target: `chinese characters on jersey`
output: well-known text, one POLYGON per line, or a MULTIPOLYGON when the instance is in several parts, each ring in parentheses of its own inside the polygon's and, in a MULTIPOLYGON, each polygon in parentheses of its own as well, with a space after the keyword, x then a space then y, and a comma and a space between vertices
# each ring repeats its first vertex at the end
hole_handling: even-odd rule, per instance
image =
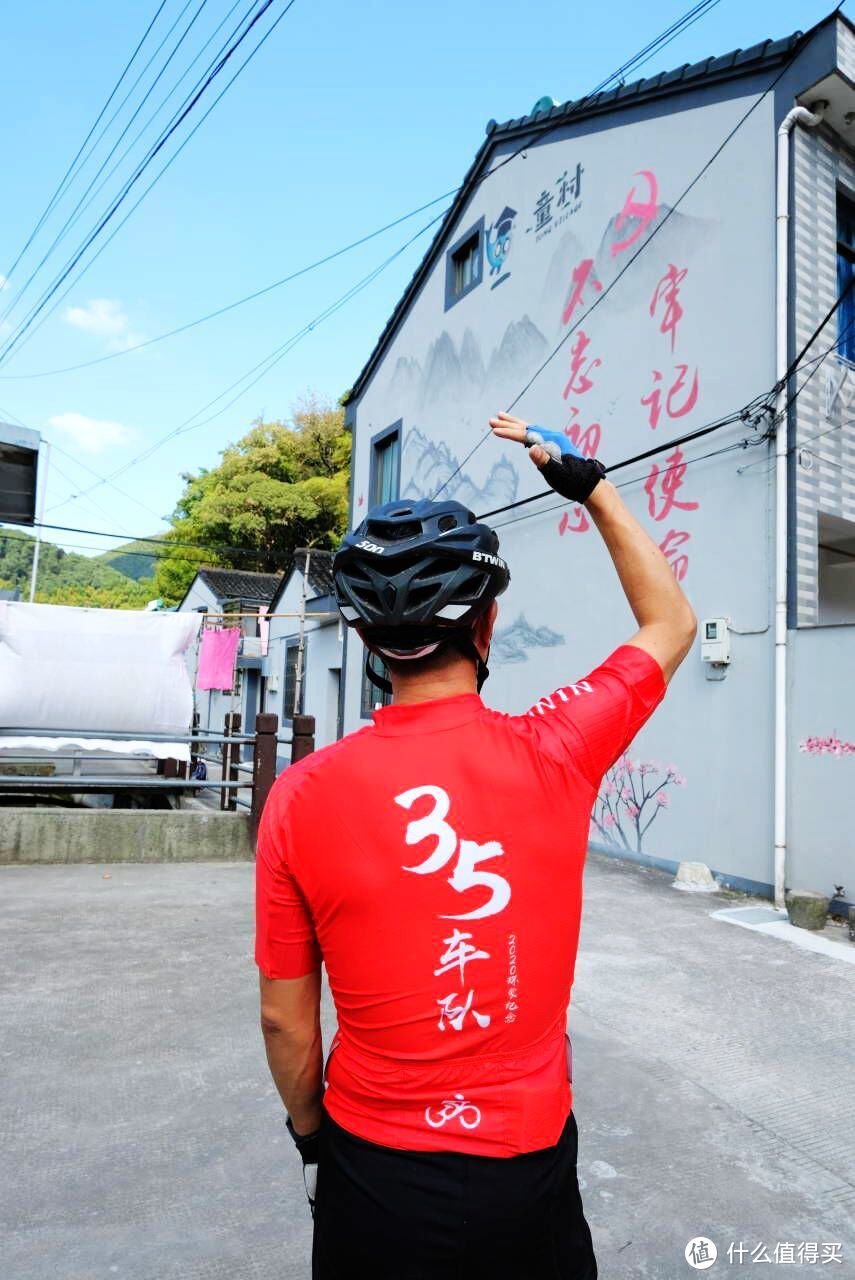
MULTIPOLYGON (((409 811, 417 802, 426 798, 433 802, 429 811, 406 825, 405 843, 410 847, 433 839, 433 849, 421 863, 403 866, 403 870, 419 875, 429 875, 447 869, 454 859, 453 870, 447 881, 452 890, 462 895, 475 888, 489 889, 488 898, 467 911, 443 912, 440 918, 446 920, 478 920, 500 914, 511 900, 511 884, 501 875, 480 865, 504 856, 504 849, 498 841, 477 842, 461 838, 447 820, 451 807, 449 794, 441 787, 426 785, 413 788, 395 797, 395 803, 409 811)), ((474 931, 454 927, 449 931, 443 928, 433 977, 445 980, 443 993, 436 998, 439 1032, 459 1032, 471 1024, 485 1030, 491 1023, 491 1015, 478 1008, 477 974, 491 959, 490 953, 478 946, 474 931)), ((458 1116, 463 1127, 471 1128, 480 1123, 480 1110, 457 1093, 454 1099, 444 1101, 438 1111, 426 1110, 425 1120, 432 1127, 439 1127, 458 1116)), ((514 1012, 516 1008, 516 939, 513 935, 513 946, 514 1012)))

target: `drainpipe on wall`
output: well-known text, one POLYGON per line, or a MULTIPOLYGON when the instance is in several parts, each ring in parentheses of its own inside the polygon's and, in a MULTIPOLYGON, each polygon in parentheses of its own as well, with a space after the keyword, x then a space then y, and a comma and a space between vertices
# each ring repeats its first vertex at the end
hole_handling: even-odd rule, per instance
POLYGON ((821 123, 828 103, 816 102, 812 111, 798 105, 789 111, 779 127, 777 141, 776 260, 776 381, 781 385, 776 400, 776 469, 775 644, 774 775, 774 883, 775 905, 782 909, 785 904, 787 829, 787 639, 788 563, 788 434, 787 409, 788 388, 785 381, 788 363, 789 272, 789 187, 790 135, 796 124, 814 128, 821 123))

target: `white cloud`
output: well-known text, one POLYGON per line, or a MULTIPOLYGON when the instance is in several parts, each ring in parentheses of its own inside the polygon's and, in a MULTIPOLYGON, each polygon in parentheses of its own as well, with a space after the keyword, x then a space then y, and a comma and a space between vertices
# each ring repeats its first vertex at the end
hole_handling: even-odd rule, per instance
POLYGON ((129 320, 119 301, 105 298, 91 300, 85 307, 69 307, 65 309, 64 318, 71 326, 103 339, 108 350, 115 351, 124 350, 142 340, 141 336, 130 328, 129 320))
POLYGON ((9 287, 8 281, 6 277, 0 272, 0 292, 1 292, 9 287))
POLYGON ((117 422, 92 418, 76 412, 67 412, 55 416, 49 420, 50 424, 66 434, 79 449, 90 454, 99 454, 112 447, 126 445, 134 439, 134 432, 126 426, 117 422))

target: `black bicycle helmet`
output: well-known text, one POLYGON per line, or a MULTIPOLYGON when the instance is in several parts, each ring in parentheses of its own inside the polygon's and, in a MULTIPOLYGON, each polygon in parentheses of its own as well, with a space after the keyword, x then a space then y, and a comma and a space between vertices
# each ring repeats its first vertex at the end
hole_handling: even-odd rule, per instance
POLYGON ((472 623, 509 584, 508 567, 499 554, 498 535, 458 502, 421 500, 414 502, 400 500, 370 509, 364 521, 346 536, 334 558, 333 573, 338 606, 346 623, 359 629, 369 651, 365 671, 373 683, 388 692, 390 685, 370 664, 370 652, 399 660, 418 659, 450 643, 477 661, 479 690, 488 673, 471 637, 472 623))

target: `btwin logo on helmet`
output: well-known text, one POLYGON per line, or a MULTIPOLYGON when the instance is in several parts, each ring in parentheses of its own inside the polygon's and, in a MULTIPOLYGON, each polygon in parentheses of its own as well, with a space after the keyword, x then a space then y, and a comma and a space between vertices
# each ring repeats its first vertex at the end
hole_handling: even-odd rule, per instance
POLYGON ((377 554, 383 554, 386 548, 376 544, 367 539, 361 541, 357 544, 357 548, 377 554))
POLYGON ((472 557, 473 561, 486 562, 492 565, 502 568, 506 568, 507 566, 501 557, 489 553, 477 551, 472 551, 472 557))

